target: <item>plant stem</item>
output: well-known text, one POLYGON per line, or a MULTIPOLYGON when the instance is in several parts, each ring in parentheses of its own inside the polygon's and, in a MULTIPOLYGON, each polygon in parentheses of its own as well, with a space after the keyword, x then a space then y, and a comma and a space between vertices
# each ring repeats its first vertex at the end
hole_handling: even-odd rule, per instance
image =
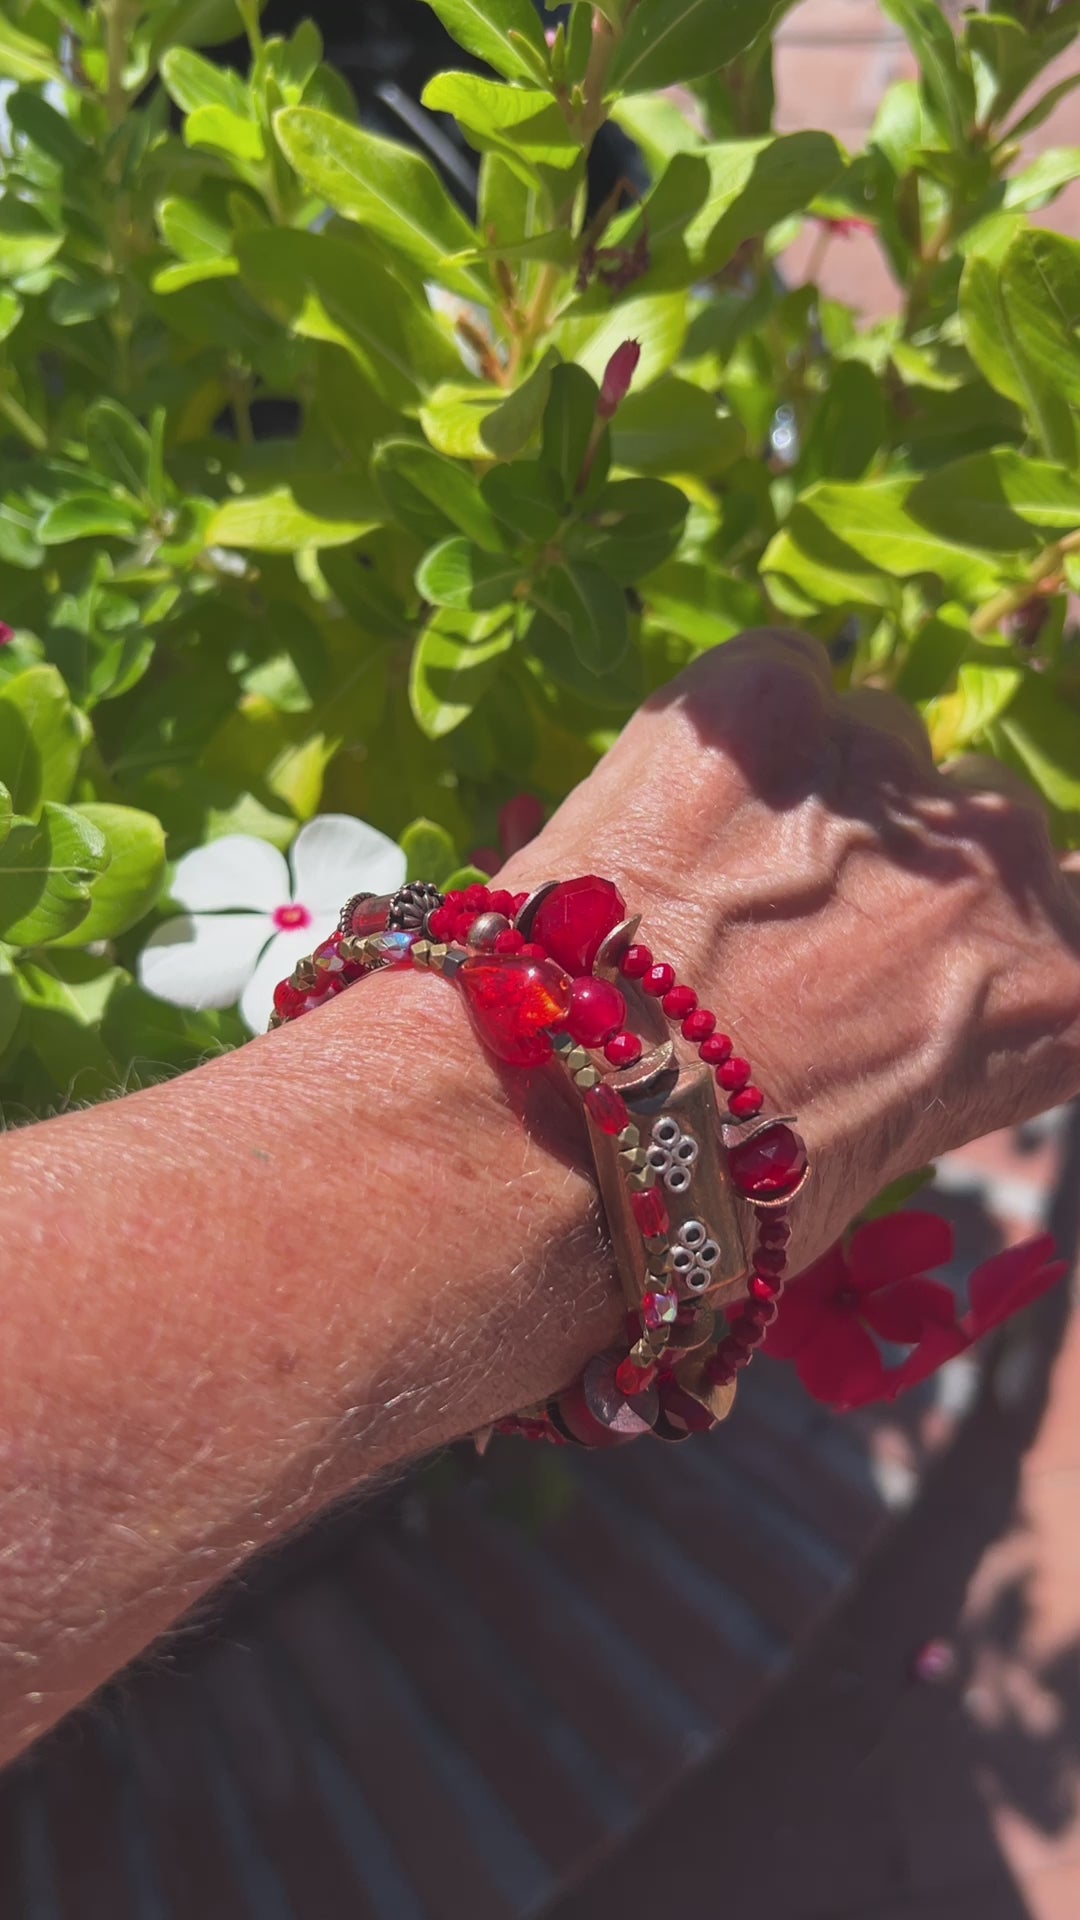
POLYGON ((126 37, 129 21, 128 0, 100 0, 100 10, 104 22, 107 71, 106 92, 106 105, 110 124, 114 129, 121 124, 126 115, 128 103, 123 77, 126 54, 126 37))
POLYGON ((971 619, 971 632, 977 637, 983 637, 994 631, 1011 614, 1023 607, 1040 587, 1061 572, 1067 554, 1080 551, 1080 528, 1047 546, 1034 565, 1026 581, 1004 589, 983 605, 971 619))
POLYGON ((37 452, 42 452, 47 448, 48 442, 46 433, 16 399, 9 393, 0 387, 0 411, 30 448, 37 452))

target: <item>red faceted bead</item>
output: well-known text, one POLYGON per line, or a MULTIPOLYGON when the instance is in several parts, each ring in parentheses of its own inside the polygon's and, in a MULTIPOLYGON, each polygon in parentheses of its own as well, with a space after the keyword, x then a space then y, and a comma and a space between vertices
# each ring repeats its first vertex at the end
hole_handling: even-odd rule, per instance
POLYGON ((764 1104, 764 1096, 761 1090, 754 1086, 750 1085, 732 1094, 728 1102, 729 1111, 737 1118, 749 1118, 755 1116, 764 1104))
POLYGON ((662 1007, 665 1014, 672 1020, 683 1020, 694 1011, 697 1005, 697 994, 691 987, 677 984, 663 996, 662 1007))
POLYGON ((457 976, 474 1026, 481 1041, 496 1057, 510 1064, 522 1066, 543 1064, 552 1054, 551 1041, 545 1029, 560 1026, 570 1003, 570 980, 552 961, 526 959, 522 954, 498 958, 484 954, 465 960, 457 976))
POLYGON ((712 1386, 720 1386, 728 1384, 733 1377, 735 1369, 727 1362, 721 1359, 719 1352, 715 1352, 706 1363, 704 1371, 706 1381, 712 1386))
POLYGON ((778 1315, 778 1308, 774 1299, 769 1301, 756 1301, 746 1309, 746 1318, 759 1328, 763 1330, 774 1322, 778 1315))
POLYGON ((605 1057, 613 1066, 622 1067, 634 1064, 642 1056, 642 1043, 638 1035, 625 1031, 616 1034, 606 1042, 604 1049, 605 1057))
POLYGON ((443 905, 432 912, 428 917, 428 929, 430 937, 437 942, 448 942, 453 939, 457 916, 456 910, 447 905, 443 905))
POLYGON ((619 961, 620 970, 626 978, 640 979, 647 973, 653 962, 651 950, 641 944, 631 944, 626 950, 619 961))
POLYGON ((513 904, 515 916, 519 913, 529 897, 528 891, 513 894, 513 904))
POLYGON ((629 1123, 629 1110, 618 1091, 602 1082, 586 1092, 584 1102, 590 1117, 603 1133, 612 1137, 617 1137, 629 1123))
POLYGON ((304 996, 293 987, 290 981, 286 979, 278 984, 274 990, 273 1001, 274 1009, 285 1019, 294 1018, 302 1008, 304 996))
POLYGON ((730 1336, 740 1348, 746 1349, 759 1344, 762 1336, 761 1331, 750 1315, 743 1315, 732 1324, 730 1336))
POLYGON ((461 910, 464 904, 464 890, 451 890, 444 895, 444 904, 457 912, 461 910))
POLYGON ((667 963, 653 963, 641 979, 644 991, 656 997, 662 997, 670 991, 675 981, 674 968, 667 963))
POLYGON ((778 1276, 762 1272, 757 1272, 751 1277, 748 1287, 748 1294, 755 1302, 766 1302, 774 1299, 783 1291, 783 1282, 778 1276))
POLYGON ((721 1063, 716 1072, 716 1078, 719 1085, 727 1091, 734 1092, 744 1087, 749 1080, 751 1071, 750 1063, 737 1055, 721 1063))
POLYGON ((759 1215, 758 1234, 760 1245, 785 1246, 791 1238, 791 1227, 781 1212, 759 1215))
POLYGON ((590 973, 599 948, 606 935, 625 918, 625 905, 614 883, 593 875, 589 875, 557 885, 541 903, 533 919, 532 936, 572 977, 590 973))
POLYGON ((641 1310, 645 1327, 651 1331, 655 1331, 676 1321, 679 1307, 678 1297, 674 1292, 654 1290, 647 1290, 642 1297, 641 1310))
POLYGON ((800 1183, 809 1161, 805 1144, 795 1131, 781 1122, 763 1130, 751 1140, 733 1147, 729 1154, 729 1163, 736 1186, 749 1198, 773 1199, 794 1192, 800 1183))
POLYGON ((362 900, 352 912, 349 931, 358 938, 363 938, 376 933, 386 931, 389 924, 389 916, 393 895, 385 895, 362 900))
POLYGON ((465 890, 463 903, 465 908, 475 913, 489 910, 490 897, 488 888, 484 885, 477 883, 473 883, 465 890))
POLYGON ((455 920, 453 938, 459 944, 466 944, 473 924, 477 916, 475 912, 464 908, 455 915, 455 920))
POLYGON ((781 1273, 786 1265, 787 1254, 784 1248, 759 1245, 754 1256, 754 1263, 757 1270, 774 1273, 781 1273))
POLYGON ((584 1047, 597 1048, 621 1028, 626 1015, 626 1003, 623 995, 613 983, 590 975, 583 975, 572 982, 570 1007, 565 1023, 566 1029, 574 1040, 584 1047))
POLYGON ((489 897, 488 910, 501 914, 509 920, 513 919, 515 910, 514 905, 514 897, 509 891, 501 889, 490 890, 489 897))
POLYGON ((542 960, 548 957, 544 947, 536 942, 525 942, 518 951, 520 957, 532 960, 542 960))
POLYGON ((716 1016, 708 1009, 696 1008, 683 1020, 682 1031, 685 1038, 694 1043, 706 1041, 710 1038, 716 1025, 716 1016))
POLYGON ((670 1216, 661 1190, 658 1186, 631 1193, 631 1207, 637 1224, 644 1238, 651 1239, 666 1236, 670 1229, 670 1216))
POLYGON ((627 1398, 632 1398, 644 1391, 652 1382, 656 1374, 656 1365, 640 1367, 628 1357, 619 1364, 615 1371, 615 1382, 620 1392, 627 1398))
POLYGON ((732 1051, 732 1041, 728 1036, 721 1033, 714 1033, 704 1040, 699 1049, 699 1056, 707 1064, 716 1066, 726 1061, 732 1051))
POLYGON ((515 928, 511 927, 498 934, 495 941, 494 951, 498 953, 516 953, 521 951, 525 944, 521 933, 515 928))

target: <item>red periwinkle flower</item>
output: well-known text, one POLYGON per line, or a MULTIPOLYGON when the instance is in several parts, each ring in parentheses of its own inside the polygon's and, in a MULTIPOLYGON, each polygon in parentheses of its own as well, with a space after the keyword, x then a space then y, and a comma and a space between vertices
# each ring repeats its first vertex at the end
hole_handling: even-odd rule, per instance
POLYGON ((0 621, 0 647, 6 646, 14 640, 15 636, 15 630, 5 622, 0 621))
POLYGON ((947 1263, 953 1255, 953 1231, 940 1216, 908 1210, 858 1227, 846 1249, 839 1242, 792 1284, 764 1344, 773 1357, 792 1360, 805 1387, 816 1398, 841 1410, 892 1399, 968 1348, 977 1338, 1047 1291, 1067 1270, 1064 1262, 1053 1260, 1053 1240, 1046 1234, 985 1261, 970 1277, 968 1313, 960 1318, 952 1290, 927 1277, 925 1269, 947 1263), (911 1348, 899 1366, 886 1367, 878 1340, 911 1348))
POLYGON ((499 815, 499 839, 504 857, 508 858, 528 844, 539 832, 544 820, 544 811, 540 800, 531 793, 521 792, 508 801, 501 809, 499 815))
POLYGON ((631 339, 620 344, 611 356, 605 369, 597 409, 598 418, 604 422, 611 419, 626 396, 640 359, 641 349, 639 342, 631 339))

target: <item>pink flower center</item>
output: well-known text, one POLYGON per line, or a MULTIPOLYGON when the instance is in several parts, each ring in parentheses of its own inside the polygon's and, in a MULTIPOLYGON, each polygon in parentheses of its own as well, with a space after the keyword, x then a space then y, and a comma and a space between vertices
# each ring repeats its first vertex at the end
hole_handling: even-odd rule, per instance
POLYGON ((272 916, 275 927, 281 931, 290 931, 306 928, 311 924, 312 915, 306 907, 298 903, 291 903, 277 908, 272 916))

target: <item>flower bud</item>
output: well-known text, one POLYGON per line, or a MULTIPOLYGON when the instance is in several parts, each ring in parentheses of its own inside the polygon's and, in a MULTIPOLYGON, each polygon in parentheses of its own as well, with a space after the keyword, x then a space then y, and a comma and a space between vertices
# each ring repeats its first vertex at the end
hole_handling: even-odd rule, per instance
POLYGON ((620 344, 609 360, 604 373, 597 410, 598 418, 603 421, 611 420, 628 391, 640 358, 641 349, 638 341, 628 340, 620 344))

